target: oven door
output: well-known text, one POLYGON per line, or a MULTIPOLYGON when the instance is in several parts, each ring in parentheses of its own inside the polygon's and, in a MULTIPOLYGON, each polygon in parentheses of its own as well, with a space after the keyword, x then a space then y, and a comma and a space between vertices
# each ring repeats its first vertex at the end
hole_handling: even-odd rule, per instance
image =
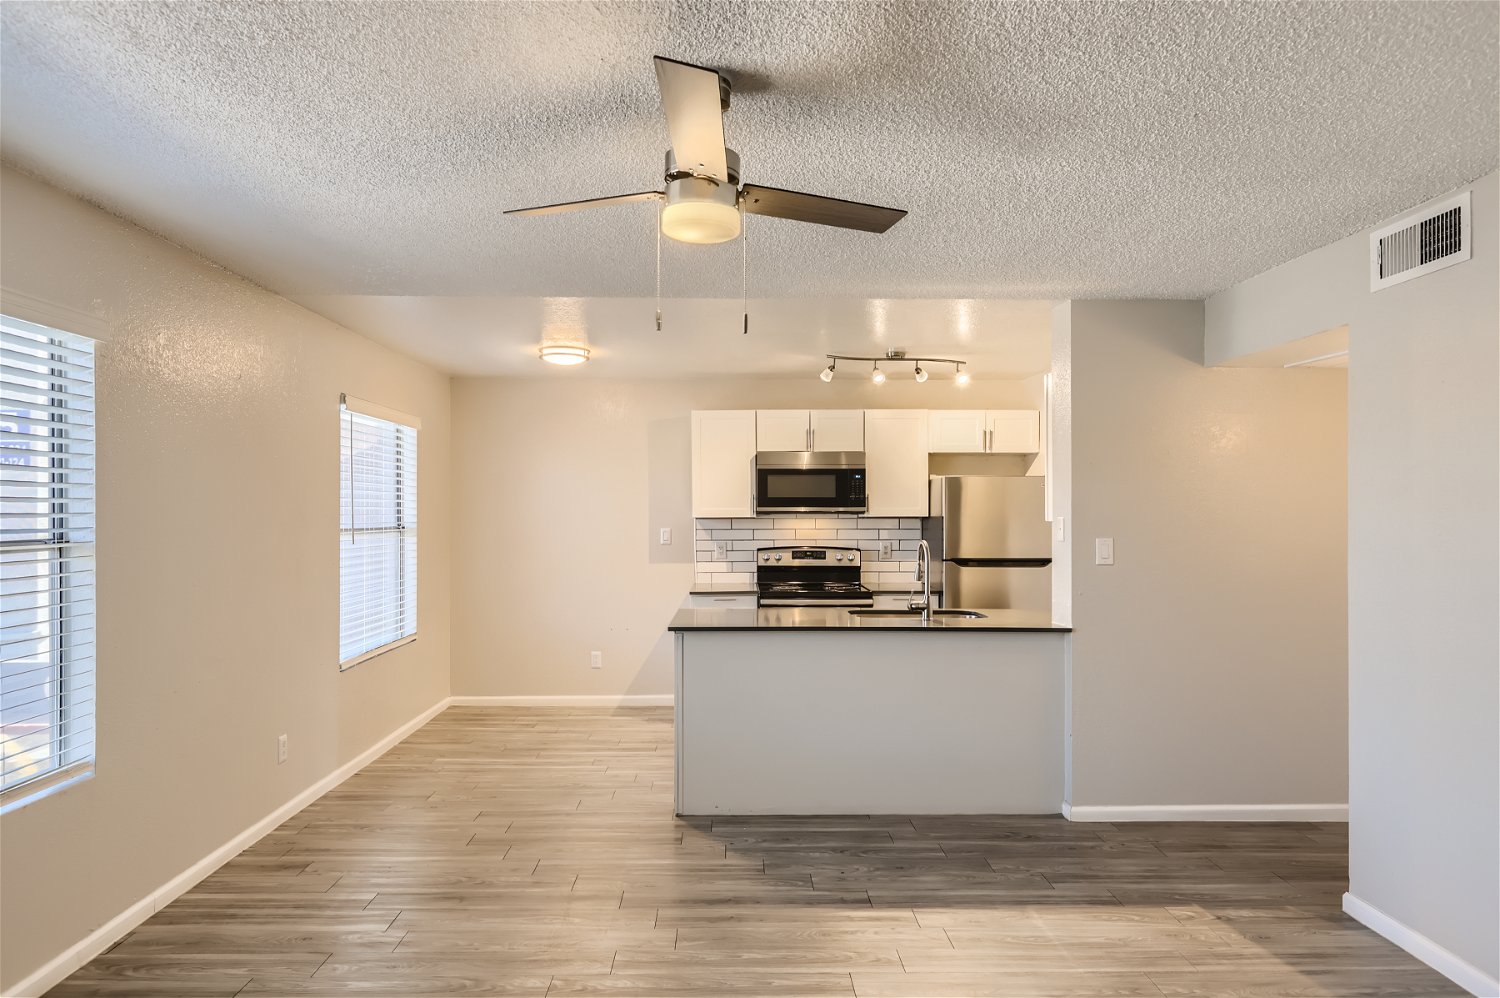
POLYGON ((755 490, 757 514, 806 512, 863 513, 867 507, 863 455, 790 452, 774 452, 757 455, 755 490))

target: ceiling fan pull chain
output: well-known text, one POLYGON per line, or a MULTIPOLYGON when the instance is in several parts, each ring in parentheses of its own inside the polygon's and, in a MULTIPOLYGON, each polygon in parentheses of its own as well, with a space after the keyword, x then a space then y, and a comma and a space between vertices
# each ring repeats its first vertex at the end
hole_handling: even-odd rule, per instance
POLYGON ((742 335, 748 335, 748 231, 747 218, 741 208, 742 273, 742 308, 743 318, 742 335))
POLYGON ((662 202, 658 200, 658 218, 656 224, 656 300, 655 317, 656 329, 659 333, 662 329, 661 290, 661 241, 662 237, 661 230, 662 202))

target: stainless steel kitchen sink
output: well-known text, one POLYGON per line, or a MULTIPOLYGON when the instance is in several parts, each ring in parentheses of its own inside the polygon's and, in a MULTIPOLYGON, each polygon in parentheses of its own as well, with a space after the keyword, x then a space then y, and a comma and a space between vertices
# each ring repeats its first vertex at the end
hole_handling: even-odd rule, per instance
MULTIPOLYGON (((862 617, 919 618, 922 614, 922 610, 902 609, 855 609, 849 611, 850 616, 862 617)), ((932 617, 983 619, 988 615, 973 610, 953 609, 938 609, 931 612, 932 617)))

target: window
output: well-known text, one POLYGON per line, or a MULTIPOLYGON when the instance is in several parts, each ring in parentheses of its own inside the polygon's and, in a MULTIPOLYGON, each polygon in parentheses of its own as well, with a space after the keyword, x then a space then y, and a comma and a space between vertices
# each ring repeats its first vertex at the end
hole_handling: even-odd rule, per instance
POLYGON ((12 805, 38 791, 87 774, 93 763, 95 698, 94 501, 94 340, 5 316, 0 316, 0 599, 0 806, 12 805))
POLYGON ((347 668, 415 638, 417 617, 417 435, 419 420, 345 395, 341 415, 340 589, 340 666, 347 668))

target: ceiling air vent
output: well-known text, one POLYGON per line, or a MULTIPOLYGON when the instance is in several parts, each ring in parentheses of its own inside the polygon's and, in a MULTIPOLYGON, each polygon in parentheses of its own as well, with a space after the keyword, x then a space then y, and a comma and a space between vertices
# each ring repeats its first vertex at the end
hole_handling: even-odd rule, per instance
POLYGON ((1381 227, 1371 234, 1371 292, 1376 291, 1470 259, 1470 192, 1466 191, 1451 198, 1381 227))

